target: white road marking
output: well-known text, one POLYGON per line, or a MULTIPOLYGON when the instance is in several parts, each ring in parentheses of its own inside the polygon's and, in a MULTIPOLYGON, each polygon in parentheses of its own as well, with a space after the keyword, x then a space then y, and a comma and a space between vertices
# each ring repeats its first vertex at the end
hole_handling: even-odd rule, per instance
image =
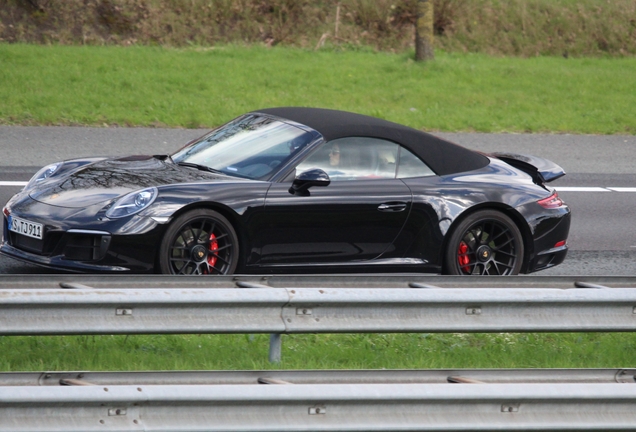
POLYGON ((636 188, 632 187, 610 187, 612 188, 607 188, 609 189, 616 192, 636 192, 636 188))
POLYGON ((555 187, 555 189, 559 192, 610 192, 612 191, 608 188, 598 187, 555 187))
POLYGON ((559 192, 629 192, 633 193, 636 192, 636 187, 560 187, 556 186, 555 189, 559 192))
POLYGON ((22 181, 0 181, 0 186, 19 186, 23 187, 27 185, 28 182, 22 181))

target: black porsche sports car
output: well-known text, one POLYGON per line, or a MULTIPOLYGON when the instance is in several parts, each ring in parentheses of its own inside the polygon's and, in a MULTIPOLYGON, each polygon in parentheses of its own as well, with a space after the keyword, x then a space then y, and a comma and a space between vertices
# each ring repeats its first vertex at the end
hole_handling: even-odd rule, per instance
POLYGON ((297 272, 357 272, 416 271, 463 275, 510 275, 533 272, 562 263, 566 255, 571 211, 546 183, 565 174, 559 166, 542 158, 512 154, 480 154, 421 131, 379 119, 342 111, 295 107, 265 109, 245 114, 190 143, 172 155, 80 158, 53 164, 39 170, 24 189, 6 203, 0 252, 14 258, 53 268, 79 272, 158 272, 168 274, 211 274, 297 272))

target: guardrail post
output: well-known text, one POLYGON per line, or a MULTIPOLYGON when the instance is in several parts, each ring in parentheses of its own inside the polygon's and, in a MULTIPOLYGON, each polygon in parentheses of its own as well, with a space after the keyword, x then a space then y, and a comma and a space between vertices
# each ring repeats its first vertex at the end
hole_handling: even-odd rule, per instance
POLYGON ((282 343, 281 334, 275 333, 270 335, 269 359, 269 363, 280 363, 281 359, 281 353, 282 343))

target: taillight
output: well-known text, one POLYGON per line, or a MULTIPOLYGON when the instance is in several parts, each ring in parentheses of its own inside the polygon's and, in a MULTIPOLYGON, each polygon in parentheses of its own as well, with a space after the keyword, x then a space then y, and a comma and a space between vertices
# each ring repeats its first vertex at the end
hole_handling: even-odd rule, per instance
POLYGON ((538 204, 547 209, 553 209, 558 208, 564 205, 563 201, 559 198, 557 192, 554 192, 552 195, 546 198, 537 201, 538 204))

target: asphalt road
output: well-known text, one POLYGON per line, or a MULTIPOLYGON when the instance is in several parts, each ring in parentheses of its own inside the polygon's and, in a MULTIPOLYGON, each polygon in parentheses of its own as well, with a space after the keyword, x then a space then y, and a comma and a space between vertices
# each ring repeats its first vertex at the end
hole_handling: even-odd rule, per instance
MULTIPOLYGON (((486 152, 503 151, 538 155, 554 161, 562 166, 568 174, 552 184, 574 212, 569 241, 570 252, 565 262, 560 266, 538 273, 548 275, 636 275, 636 162, 636 136, 609 136, 522 134, 457 134, 439 133, 438 135, 473 149, 486 152)), ((82 156, 140 154, 163 154, 171 152, 207 131, 199 130, 136 128, 33 127, 0 126, 0 205, 4 203, 21 188, 9 182, 26 182, 39 167, 55 161, 82 156)), ((0 256, 0 273, 51 273, 49 271, 0 256)))

